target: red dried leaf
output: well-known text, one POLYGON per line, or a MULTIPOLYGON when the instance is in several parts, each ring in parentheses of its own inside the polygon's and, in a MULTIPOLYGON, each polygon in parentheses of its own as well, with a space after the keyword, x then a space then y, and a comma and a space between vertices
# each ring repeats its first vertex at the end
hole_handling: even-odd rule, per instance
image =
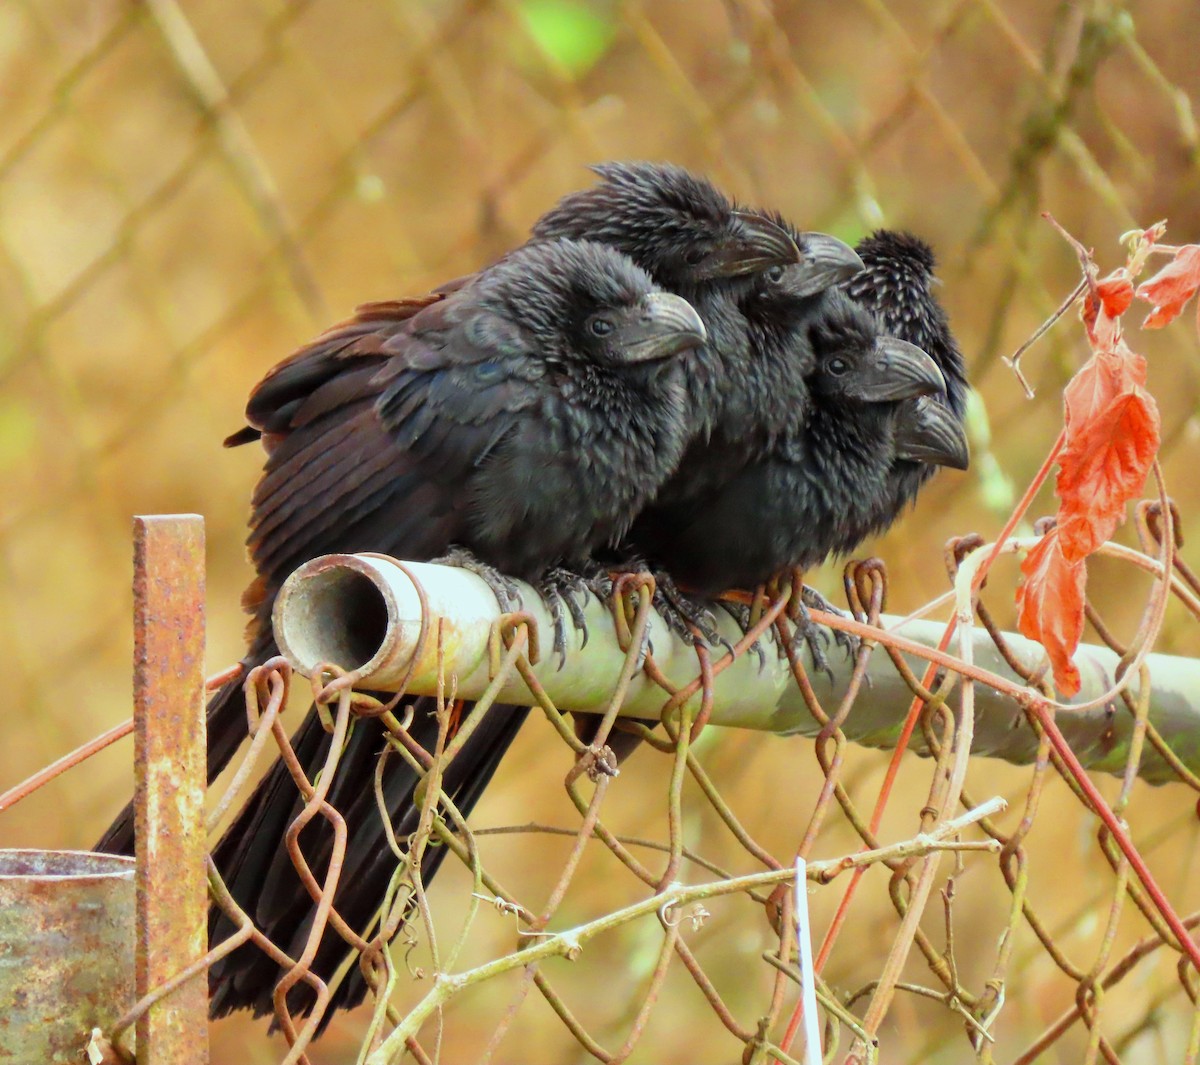
POLYGON ((1122 342, 1123 353, 1107 352, 1098 353, 1080 368, 1064 390, 1064 418, 1069 446, 1073 437, 1086 435, 1088 425, 1103 414, 1119 396, 1144 382, 1145 374, 1145 361, 1128 350, 1122 342))
POLYGON ((1127 503, 1141 493, 1159 444, 1159 415, 1154 399, 1142 389, 1146 376, 1146 362, 1117 337, 1114 352, 1098 351, 1078 372, 1064 391, 1066 437, 1060 457, 1056 489, 1060 500, 1058 519, 1064 556, 1069 561, 1081 560, 1109 538, 1124 516, 1127 503))
POLYGON ((1094 288, 1089 289, 1084 298, 1081 313, 1089 341, 1094 351, 1114 353, 1123 347, 1122 331, 1120 317, 1128 308, 1132 301, 1134 289, 1126 269, 1122 267, 1095 283, 1094 288))
POLYGON ((1090 251, 1059 227, 1079 257, 1086 285, 1081 314, 1093 355, 1064 389, 1065 438, 1057 460, 1060 468, 1056 485, 1060 505, 1055 529, 1032 550, 1021 567, 1025 580, 1017 592, 1020 631, 1043 644, 1051 660, 1058 688, 1069 695, 1079 691, 1080 678, 1071 661, 1083 631, 1087 557, 1108 539, 1124 517, 1129 501, 1140 494, 1159 447, 1160 425, 1158 408, 1145 389, 1147 363, 1124 341, 1121 318, 1136 297, 1153 301, 1163 324, 1175 316, 1200 286, 1200 245, 1180 249, 1171 265, 1136 291, 1132 282, 1165 229, 1161 223, 1142 232, 1126 264, 1101 279, 1090 251))
POLYGON ((1159 414, 1153 398, 1137 387, 1115 396, 1105 409, 1092 416, 1069 436, 1061 454, 1056 489, 1060 499, 1058 522, 1063 556, 1069 561, 1080 561, 1111 537, 1117 525, 1124 519, 1128 501, 1140 495, 1159 445, 1159 414))
POLYGON ((1180 247, 1172 261, 1155 275, 1136 289, 1136 297, 1152 304, 1154 308, 1143 323, 1143 328, 1162 328, 1180 314, 1187 303, 1200 287, 1200 245, 1185 245, 1180 247))
POLYGON ((1104 278, 1099 280, 1096 285, 1097 294, 1106 313, 1113 318, 1118 318, 1127 311, 1134 297, 1134 287, 1127 271, 1124 267, 1120 267, 1104 278))
POLYGON ((1083 560, 1069 561, 1063 556, 1057 528, 1046 535, 1027 556, 1021 565, 1024 580, 1017 590, 1016 597, 1019 611, 1018 626, 1022 635, 1042 643, 1050 659, 1057 688, 1065 695, 1075 695, 1080 689, 1080 674, 1071 660, 1082 636, 1084 615, 1084 592, 1086 585, 1086 564, 1083 560))

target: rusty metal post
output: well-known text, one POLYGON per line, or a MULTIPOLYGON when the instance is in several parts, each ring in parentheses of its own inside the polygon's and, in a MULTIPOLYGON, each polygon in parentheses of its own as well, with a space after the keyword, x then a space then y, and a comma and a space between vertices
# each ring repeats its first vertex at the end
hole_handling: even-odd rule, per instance
MULTIPOLYGON (((140 999, 207 952, 207 902, 205 818, 206 748, 203 659, 205 643, 203 518, 195 515, 138 516, 134 520, 135 829, 137 844, 137 993, 140 999)), ((209 1060, 207 1030, 207 983, 203 976, 188 982, 148 1010, 137 1022, 137 1065, 205 1065, 209 1060)))

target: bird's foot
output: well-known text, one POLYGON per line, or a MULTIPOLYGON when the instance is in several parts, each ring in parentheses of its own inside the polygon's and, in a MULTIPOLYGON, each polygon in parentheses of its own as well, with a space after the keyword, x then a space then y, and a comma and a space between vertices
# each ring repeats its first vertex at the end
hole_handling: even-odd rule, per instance
MULTIPOLYGON (((581 581, 583 588, 611 608, 613 607, 618 578, 624 575, 624 571, 611 572, 599 565, 594 571, 587 572, 581 581)), ((648 655, 651 651, 648 630, 637 652, 635 672, 640 672, 648 655)))
MULTIPOLYGON (((832 603, 816 590, 807 585, 802 585, 801 601, 808 609, 814 609, 833 614, 839 617, 850 617, 846 612, 832 603)), ((849 661, 857 655, 861 642, 857 636, 839 629, 826 629, 826 637, 831 632, 834 641, 844 652, 849 661)))
MULTIPOLYGON (((794 602, 794 608, 788 611, 794 624, 793 649, 798 650, 801 643, 807 644, 814 670, 825 674, 833 684, 834 675, 825 652, 830 643, 830 631, 814 622, 809 612, 810 608, 846 617, 843 611, 833 605, 816 590, 804 584, 799 597, 794 602)), ((857 653, 860 641, 850 634, 835 631, 832 636, 850 659, 857 653)))
POLYGON ((568 613, 576 630, 582 634, 582 646, 586 646, 589 634, 581 600, 589 589, 589 583, 581 575, 565 569, 556 567, 547 572, 539 584, 538 589, 552 617, 554 633, 553 650, 559 657, 559 669, 566 663, 566 616, 568 613))
MULTIPOLYGON (((727 600, 722 600, 720 604, 723 609, 733 617, 736 623, 744 635, 748 634, 755 622, 752 609, 749 605, 739 602, 727 600)), ((766 654, 763 640, 759 638, 748 648, 757 656, 760 673, 766 664, 766 654)))
MULTIPOLYGON (((585 580, 585 587, 604 602, 611 602, 618 578, 628 573, 651 573, 655 582, 655 591, 652 600, 652 606, 671 631, 690 643, 702 639, 712 646, 719 646, 731 651, 732 647, 716 628, 716 618, 708 607, 681 592, 667 572, 636 562, 631 562, 616 570, 599 572, 585 580)), ((653 647, 647 635, 638 664, 639 669, 647 652, 653 653, 653 647)))
POLYGON ((523 609, 523 602, 516 583, 493 567, 483 562, 467 549, 454 547, 445 555, 433 560, 434 564, 446 565, 463 569, 474 574, 482 579, 493 593, 502 612, 512 613, 523 609))
POLYGON ((709 606, 683 593, 666 571, 654 571, 656 588, 653 605, 670 630, 690 642, 702 639, 714 648, 719 646, 732 653, 733 647, 717 629, 715 616, 709 606))
POLYGON ((794 626, 792 641, 792 650, 798 653, 802 644, 807 646, 814 671, 825 674, 833 685, 834 675, 825 651, 830 641, 829 633, 813 621, 803 600, 798 600, 794 610, 788 610, 794 626))

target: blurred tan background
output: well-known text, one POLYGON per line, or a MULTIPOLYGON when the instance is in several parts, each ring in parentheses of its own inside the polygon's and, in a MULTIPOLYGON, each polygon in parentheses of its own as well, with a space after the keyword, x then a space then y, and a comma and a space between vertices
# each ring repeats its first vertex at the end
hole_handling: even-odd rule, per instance
MULTIPOLYGON (((6 786, 130 713, 130 515, 195 510, 208 520, 209 664, 213 672, 240 656, 244 517, 261 456, 254 448, 223 452, 249 388, 270 365, 359 302, 415 293, 482 264, 521 240, 532 220, 561 194, 590 181, 585 163, 611 158, 669 159, 706 172, 736 195, 852 241, 880 224, 915 229, 939 248, 943 293, 983 402, 972 414, 973 471, 943 474, 874 551, 890 564, 893 612, 905 612, 946 588, 940 547, 953 533, 994 533, 1061 428, 1060 389, 1087 351, 1069 319, 1025 359, 1038 396, 1028 402, 1002 362, 1077 282, 1076 258, 1038 215, 1049 209, 1110 268, 1122 261, 1118 235, 1166 216, 1177 242, 1200 240, 1200 150, 1192 107, 1200 84, 1200 26, 1191 0, 1134 4, 983 0, 820 3, 720 0, 298 0, 0 0, 0 635, 6 692, 0 786, 6 786)), ((1086 970, 1111 900, 1112 873, 1095 848, 1095 824, 1055 780, 1030 841, 1030 893, 1086 970)), ((808 742, 710 732, 703 751, 712 776, 752 830, 781 858, 792 854, 822 780, 808 742)), ((1162 334, 1131 334, 1162 410, 1165 476, 1188 530, 1200 517, 1197 337, 1188 317, 1162 334)), ((128 742, 54 783, 0 819, 0 845, 89 846, 130 789, 128 742)), ((613 1045, 619 1044, 655 957, 657 938, 630 928, 554 970, 573 1006, 613 1045)), ((569 755, 533 720, 473 822, 578 824, 560 788, 569 755)), ((1128 1062, 1182 1060, 1189 1005, 1166 963, 1107 1001, 1105 1030, 1128 1062)), ((1129 816, 1180 912, 1198 907, 1194 793, 1174 785, 1137 791, 1129 816)), ((634 1061, 732 1062, 741 1054, 683 971, 672 972, 634 1061)), ((730 1004, 751 1024, 769 986, 761 913, 725 903, 726 916, 693 936, 730 1004)), ((1071 1001, 1075 990, 1025 931, 996 1033, 996 1061, 1009 1061, 1071 1001)), ((969 867, 959 885, 957 950, 965 984, 985 979, 1010 900, 993 864, 969 867)), ((883 1062, 959 1062, 971 1056, 959 1023, 939 1004, 901 995, 884 1030, 883 1062)), ((870 980, 897 926, 882 874, 870 874, 826 974, 839 989, 870 980)), ((615 828, 661 839, 667 760, 645 754, 620 778, 605 815, 615 828)), ((567 1063, 586 1057, 544 1003, 530 999, 495 1060, 567 1063)), ((444 1062, 474 1061, 516 985, 499 982, 472 994, 446 1016, 444 1062)), ((498 876, 541 899, 568 844, 512 835, 485 844, 498 876)), ((1146 590, 1114 566, 1095 566, 1090 592, 1118 634, 1132 635, 1146 590)), ((582 920, 638 894, 595 854, 560 916, 582 920)), ((215 1062, 271 1062, 282 1055, 264 1024, 216 1026, 215 1062)), ((884 824, 885 840, 912 833, 930 766, 910 758, 884 824)), ((972 795, 1006 794, 1019 815, 1030 773, 983 760, 972 766, 972 795)), ((853 750, 845 782, 868 809, 887 755, 853 750)), ((736 869, 750 867, 718 838, 711 810, 695 810, 688 839, 736 869)), ((363 1021, 351 1016, 316 1048, 314 1062, 352 1061, 363 1021)), ((454 930, 470 878, 448 870, 433 893, 438 919, 454 930)), ((499 914, 485 919, 471 945, 478 961, 512 945, 513 925, 499 914)), ((1194 656, 1200 633, 1172 612, 1158 649, 1194 656)), ((1007 624, 1016 566, 1003 564, 991 581, 991 602, 1007 624)), ((816 851, 830 856, 855 847, 850 830, 832 821, 816 851)), ((813 894, 815 927, 824 930, 841 891, 813 894)), ((1078 1032, 1040 1060, 1082 1061, 1078 1032)), ((1122 945, 1149 931, 1133 917, 1122 922, 1122 945)))

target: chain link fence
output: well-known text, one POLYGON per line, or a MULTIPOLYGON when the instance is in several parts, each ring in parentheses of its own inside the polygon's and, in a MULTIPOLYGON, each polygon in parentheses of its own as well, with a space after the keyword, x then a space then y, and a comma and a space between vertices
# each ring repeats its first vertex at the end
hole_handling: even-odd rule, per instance
MULTIPOLYGON (((1038 216, 1047 209, 1115 267, 1120 232, 1167 217, 1176 241, 1200 240, 1200 164, 1192 102, 1199 88, 1191 5, 1009 2, 800 3, 612 0, 397 0, 222 3, 218 0, 9 0, 0 6, 0 559, 0 634, 8 661, 5 780, 16 780, 129 713, 129 514, 198 510, 209 523, 209 659, 214 669, 241 656, 244 521, 258 456, 219 450, 263 370, 359 302, 421 292, 510 248, 556 196, 589 180, 583 164, 606 158, 667 158, 708 173, 734 194, 851 241, 879 224, 913 228, 939 248, 945 300, 981 399, 971 411, 972 473, 938 476, 912 512, 869 550, 887 560, 889 610, 911 611, 944 591, 943 544, 975 529, 991 541, 1061 429, 1061 388, 1086 350, 1078 330, 1064 322, 1024 362, 1037 393, 1030 402, 1002 363, 1077 283, 1076 258, 1038 216)), ((475 969, 529 943, 527 932, 603 923, 674 878, 693 884, 850 854, 903 840, 962 808, 943 780, 955 721, 934 711, 920 724, 943 759, 901 759, 890 800, 871 824, 890 756, 845 744, 816 678, 814 710, 832 722, 817 742, 708 728, 658 757, 642 752, 617 777, 561 788, 573 755, 543 722, 531 719, 470 823, 476 864, 450 861, 393 950, 391 1017, 349 1014, 306 1051, 312 1063, 347 1061, 424 1008, 413 1054, 437 1060, 567 1060, 730 1061, 783 1044, 796 1001, 793 962, 764 910, 745 896, 691 902, 609 922, 576 959, 495 972, 446 1002, 428 1000, 435 971, 475 969)), ((1195 978, 1111 841, 1048 756, 1032 768, 976 759, 958 782, 967 807, 1000 795, 1010 804, 962 838, 1001 841, 1002 851, 944 858, 919 922, 903 920, 924 862, 908 853, 868 867, 823 965, 828 1017, 866 1017, 880 978, 900 981, 877 1030, 880 1062, 1196 1060, 1195 978), (904 937, 916 947, 899 973, 880 971, 904 937)), ((1194 780, 1154 787, 1096 775, 1179 915, 1200 911, 1194 780)), ((116 748, 4 814, 5 846, 88 846, 129 792, 128 753, 116 748)), ((1135 336, 1163 414, 1163 473, 1186 531, 1200 511, 1195 465, 1199 376, 1195 335, 1176 329, 1135 336)), ((1149 596, 1117 562, 1099 561, 1088 593, 1115 642, 1130 643, 1149 596)), ((287 1040, 239 1017, 213 1026, 214 1061, 280 1062, 287 1040)), ((1011 628, 1015 567, 1000 561, 985 599, 997 629, 1011 628)), ((1172 607, 1155 649, 1195 656, 1195 619, 1172 607)), ((840 881, 809 893, 817 947, 840 911, 840 881)), ((822 587, 840 588, 840 571, 829 566, 822 587)), ((837 1061, 856 1036, 842 1025, 837 1061)), ((1054 510, 1048 490, 1032 514, 1054 510)))

